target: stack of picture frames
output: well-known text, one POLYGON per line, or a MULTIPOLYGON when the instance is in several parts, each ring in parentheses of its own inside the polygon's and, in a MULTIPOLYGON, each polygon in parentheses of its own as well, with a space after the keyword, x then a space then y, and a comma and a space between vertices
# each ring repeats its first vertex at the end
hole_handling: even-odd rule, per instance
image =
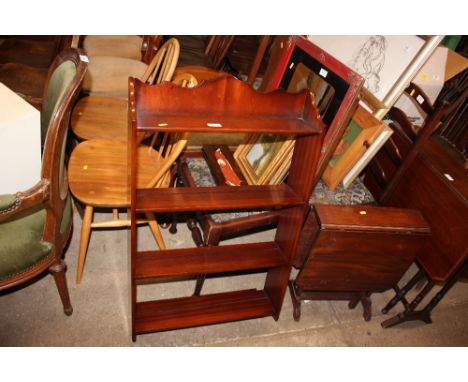
POLYGON ((402 95, 405 89, 434 52, 443 36, 429 36, 424 38, 417 36, 393 36, 371 35, 369 36, 307 36, 308 40, 319 46, 364 77, 365 82, 360 94, 361 98, 360 105, 324 172, 322 178, 329 188, 333 191, 341 181, 346 189, 362 171, 390 137, 393 131, 384 124, 379 122, 402 95))
MULTIPOLYGON (((350 119, 357 107, 359 93, 365 81, 362 77, 303 36, 278 36, 274 41, 265 75, 259 90, 265 92, 282 89, 295 93, 308 88, 313 95, 315 103, 326 126, 315 181, 317 183, 326 167, 329 160, 344 133, 350 119)), ((281 183, 287 175, 291 161, 294 145, 294 137, 283 137, 263 135, 253 135, 237 148, 234 157, 248 183, 260 185, 281 183)))
MULTIPOLYGON (((259 91, 270 91, 281 88, 291 92, 297 92, 307 88, 314 94, 315 102, 327 127, 325 134, 317 172, 317 181, 321 176, 332 191, 341 181, 346 189, 361 172, 390 136, 392 132, 390 128, 380 121, 401 95, 411 80, 432 54, 443 36, 429 36, 424 38, 413 36, 278 36, 272 46, 269 63, 259 91), (359 108, 355 99, 360 97, 359 108)), ((294 137, 280 137, 264 135, 248 136, 235 152, 234 157, 248 183, 260 185, 281 183, 287 174, 294 146, 294 137)))
POLYGON ((294 145, 294 137, 269 134, 260 135, 256 134, 248 137, 247 141, 239 146, 234 153, 234 157, 249 185, 270 185, 282 183, 289 169, 292 157, 294 145))

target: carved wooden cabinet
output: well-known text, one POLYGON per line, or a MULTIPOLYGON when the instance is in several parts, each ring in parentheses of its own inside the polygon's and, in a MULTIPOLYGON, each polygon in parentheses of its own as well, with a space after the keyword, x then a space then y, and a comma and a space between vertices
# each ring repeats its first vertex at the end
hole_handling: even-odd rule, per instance
POLYGON ((144 333, 269 316, 278 320, 291 269, 290 260, 296 248, 307 209, 322 143, 323 124, 308 92, 293 94, 278 92, 266 94, 257 93, 246 84, 231 77, 224 77, 191 89, 184 89, 170 83, 151 86, 134 79, 129 79, 129 114, 131 133, 130 145, 131 191, 131 282, 132 338, 144 333), (248 132, 291 135, 296 135, 295 148, 287 182, 276 186, 196 187, 157 189, 137 189, 136 184, 136 161, 137 133, 152 131, 220 133, 248 132), (275 239, 270 242, 152 251, 139 251, 137 245, 136 214, 145 212, 158 213, 239 209, 282 208, 275 239), (250 270, 266 270, 264 289, 250 289, 213 294, 142 302, 138 300, 137 286, 153 279, 250 270))

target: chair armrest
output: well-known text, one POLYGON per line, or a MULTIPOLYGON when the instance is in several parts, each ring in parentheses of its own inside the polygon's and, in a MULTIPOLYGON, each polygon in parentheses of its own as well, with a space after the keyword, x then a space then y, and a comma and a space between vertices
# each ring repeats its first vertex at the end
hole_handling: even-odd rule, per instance
POLYGON ((1 222, 10 218, 22 211, 28 209, 41 203, 48 199, 49 189, 49 182, 45 180, 42 180, 31 188, 23 192, 19 192, 14 195, 10 194, 4 195, 0 195, 0 222, 1 222))

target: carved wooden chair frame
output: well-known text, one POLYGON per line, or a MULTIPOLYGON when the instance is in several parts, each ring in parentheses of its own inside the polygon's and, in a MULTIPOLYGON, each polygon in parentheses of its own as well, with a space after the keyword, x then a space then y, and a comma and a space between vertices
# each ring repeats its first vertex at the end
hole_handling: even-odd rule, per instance
POLYGON ((78 95, 87 67, 84 50, 68 48, 57 55, 49 70, 45 86, 44 100, 50 79, 56 68, 66 61, 72 61, 76 66, 76 73, 67 88, 60 101, 55 107, 49 123, 43 153, 41 179, 36 185, 26 191, 17 193, 14 206, 6 210, 0 211, 0 222, 8 219, 21 212, 39 205, 44 205, 46 212, 45 222, 42 240, 53 245, 51 254, 38 264, 27 269, 20 273, 7 278, 0 281, 0 291, 24 283, 47 270, 53 274, 64 308, 64 312, 69 316, 73 311, 70 301, 65 275, 66 264, 62 259, 63 252, 71 235, 72 229, 72 218, 64 232, 61 232, 61 220, 69 196, 66 170, 61 162, 67 133, 71 108, 78 95), (63 169, 63 176, 60 175, 63 169))

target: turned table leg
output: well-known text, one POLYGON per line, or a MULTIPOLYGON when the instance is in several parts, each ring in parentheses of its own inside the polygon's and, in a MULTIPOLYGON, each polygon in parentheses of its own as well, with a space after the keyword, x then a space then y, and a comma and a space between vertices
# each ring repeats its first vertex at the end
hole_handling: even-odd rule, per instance
POLYGON ((293 305, 293 317, 296 322, 300 321, 301 311, 301 302, 299 298, 298 297, 297 293, 301 293, 296 289, 298 289, 294 281, 290 280, 288 284, 291 297, 293 305))

